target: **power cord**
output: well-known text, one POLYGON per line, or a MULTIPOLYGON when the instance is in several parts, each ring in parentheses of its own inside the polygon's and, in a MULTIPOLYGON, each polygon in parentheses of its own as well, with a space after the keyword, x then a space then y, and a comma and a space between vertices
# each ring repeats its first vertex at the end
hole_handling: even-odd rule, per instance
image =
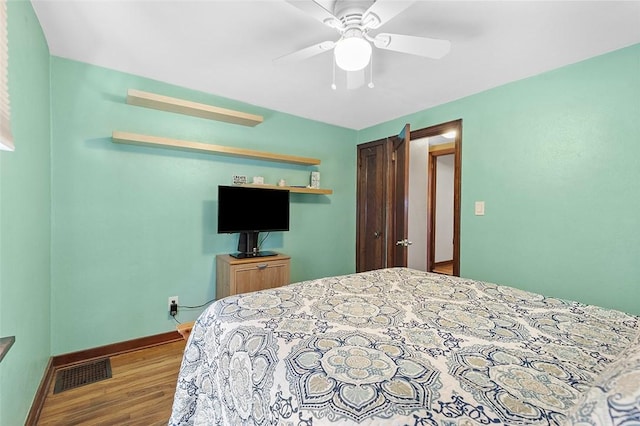
POLYGON ((263 244, 270 235, 270 232, 267 232, 265 236, 263 237, 261 241, 258 242, 258 251, 260 251, 263 244))
POLYGON ((174 320, 177 324, 183 324, 179 321, 178 321, 176 317, 178 313, 179 308, 188 309, 195 309, 203 307, 215 301, 217 299, 212 299, 200 305, 191 306, 185 305, 172 304, 171 306, 170 315, 174 320))
POLYGON ((208 305, 215 301, 217 299, 212 299, 200 305, 191 306, 185 305, 178 305, 179 308, 191 309, 195 309, 203 307, 208 305))

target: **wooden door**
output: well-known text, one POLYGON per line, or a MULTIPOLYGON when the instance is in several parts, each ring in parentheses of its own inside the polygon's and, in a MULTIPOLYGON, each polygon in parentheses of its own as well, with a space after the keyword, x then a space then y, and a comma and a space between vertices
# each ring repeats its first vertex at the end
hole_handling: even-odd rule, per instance
POLYGON ((406 124, 400 134, 396 137, 392 138, 392 151, 391 155, 392 163, 391 185, 392 189, 392 219, 391 234, 388 240, 389 260, 387 267, 407 267, 408 247, 411 243, 408 239, 408 203, 409 157, 410 125, 406 124))
POLYGON ((357 211, 356 226, 357 230, 356 249, 356 271, 360 272, 387 267, 387 243, 388 163, 388 155, 387 138, 376 141, 358 145, 357 190, 357 211))

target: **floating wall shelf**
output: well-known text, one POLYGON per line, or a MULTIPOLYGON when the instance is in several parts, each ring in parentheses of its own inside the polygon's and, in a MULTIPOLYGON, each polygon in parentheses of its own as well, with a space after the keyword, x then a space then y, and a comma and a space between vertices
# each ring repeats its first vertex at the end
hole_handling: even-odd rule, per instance
POLYGON ((280 190, 287 190, 294 193, 315 194, 329 195, 333 193, 332 189, 311 188, 307 187, 287 186, 280 186, 264 184, 243 184, 239 186, 257 188, 264 188, 280 190))
POLYGON ((281 162, 308 166, 315 165, 319 165, 321 161, 319 159, 258 151, 197 142, 186 141, 182 140, 117 131, 113 131, 112 136, 113 142, 118 143, 174 149, 180 150, 241 157, 268 161, 281 162))
POLYGON ((15 341, 15 336, 12 336, 8 337, 4 337, 0 338, 0 361, 1 361, 14 343, 15 341))
POLYGON ((129 89, 127 93, 127 103, 133 105, 182 114, 247 126, 255 126, 263 122, 263 116, 250 114, 242 112, 194 102, 137 90, 133 89, 129 89))

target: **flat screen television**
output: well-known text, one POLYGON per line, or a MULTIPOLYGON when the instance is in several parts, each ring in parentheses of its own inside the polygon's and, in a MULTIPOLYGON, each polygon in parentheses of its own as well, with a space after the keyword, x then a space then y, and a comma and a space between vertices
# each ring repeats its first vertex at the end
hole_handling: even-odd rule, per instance
POLYGON ((218 233, 239 233, 238 252, 230 255, 239 258, 269 256, 277 254, 269 251, 260 251, 258 239, 260 232, 289 231, 289 191, 276 189, 235 186, 226 186, 220 185, 218 189, 218 233))

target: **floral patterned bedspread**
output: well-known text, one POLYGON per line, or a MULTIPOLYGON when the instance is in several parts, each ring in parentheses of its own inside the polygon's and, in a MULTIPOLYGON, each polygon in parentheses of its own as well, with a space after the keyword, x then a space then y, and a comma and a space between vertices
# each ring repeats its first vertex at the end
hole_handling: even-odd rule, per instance
POLYGON ((600 372, 631 344, 640 327, 638 316, 543 296, 508 287, 400 268, 395 268, 297 283, 280 288, 229 297, 215 302, 198 318, 187 343, 178 380, 170 425, 317 425, 321 424, 469 426, 474 425, 560 425, 566 421, 568 412, 588 390, 600 372))

